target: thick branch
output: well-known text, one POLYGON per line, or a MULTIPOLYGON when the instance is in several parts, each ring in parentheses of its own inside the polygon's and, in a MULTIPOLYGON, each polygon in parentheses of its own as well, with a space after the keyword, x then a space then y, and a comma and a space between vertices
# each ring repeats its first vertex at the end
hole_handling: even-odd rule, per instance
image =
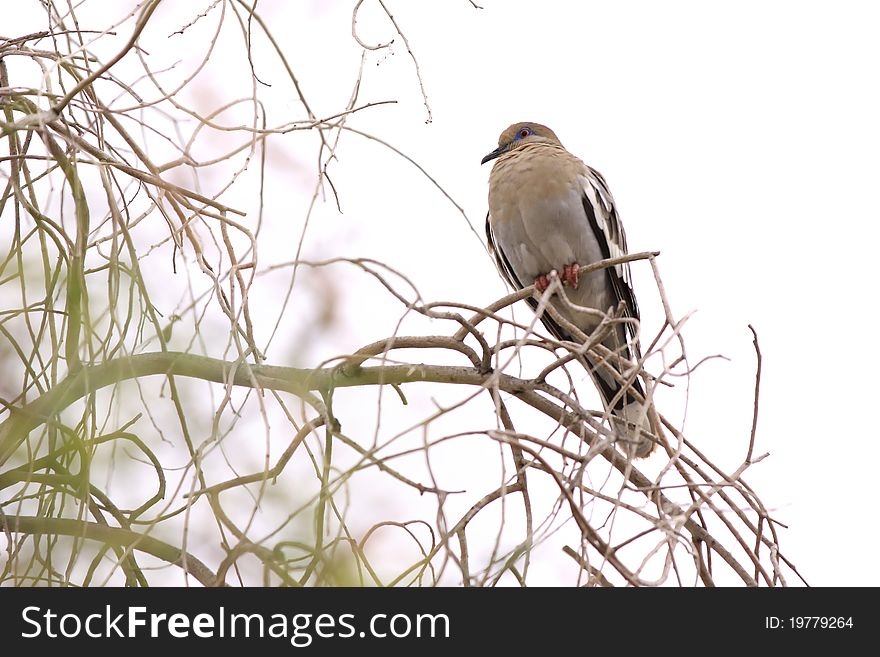
POLYGON ((179 566, 194 577, 205 586, 218 586, 216 575, 200 560, 180 549, 151 537, 126 529, 74 519, 0 515, 0 531, 6 532, 32 534, 64 535, 98 541, 105 544, 126 549, 137 550, 154 556, 171 564, 179 566))
MULTIPOLYGON (((6 461, 30 432, 79 399, 101 388, 127 380, 160 374, 191 377, 209 381, 288 392, 300 396, 311 390, 327 390, 337 387, 425 382, 482 385, 488 376, 468 367, 412 365, 307 369, 229 362, 213 358, 179 352, 156 352, 115 359, 96 365, 84 367, 29 404, 11 411, 10 417, 0 424, 0 466, 6 461)), ((532 387, 526 380, 500 374, 498 379, 501 389, 513 393, 532 387)))

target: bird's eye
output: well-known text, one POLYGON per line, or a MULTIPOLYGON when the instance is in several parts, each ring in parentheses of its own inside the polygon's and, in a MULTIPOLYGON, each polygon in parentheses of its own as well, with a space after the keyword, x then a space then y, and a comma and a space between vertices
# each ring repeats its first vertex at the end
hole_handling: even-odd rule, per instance
POLYGON ((532 133, 531 129, 527 127, 524 127, 519 131, 518 136, 521 140, 531 135, 532 133))

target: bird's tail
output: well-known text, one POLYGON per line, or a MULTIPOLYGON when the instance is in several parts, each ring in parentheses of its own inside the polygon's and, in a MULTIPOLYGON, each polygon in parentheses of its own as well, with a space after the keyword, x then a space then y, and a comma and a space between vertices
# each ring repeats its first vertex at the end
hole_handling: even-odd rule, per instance
POLYGON ((650 405, 643 401, 646 395, 638 378, 625 386, 615 379, 608 370, 609 363, 597 364, 588 359, 590 372, 597 386, 606 409, 612 415, 612 427, 617 435, 618 444, 628 456, 642 458, 649 456, 656 445, 656 440, 651 432, 650 405))
POLYGON ((650 430, 650 423, 649 408, 647 404, 634 400, 620 409, 612 409, 612 423, 618 436, 618 443, 622 446, 625 453, 632 457, 644 458, 650 455, 655 447, 656 443, 650 430))
MULTIPOLYGON (((579 357, 580 361, 589 373, 600 393, 605 409, 611 414, 613 431, 617 434, 618 442, 628 456, 642 458, 649 456, 658 442, 651 430, 651 408, 639 400, 645 398, 643 387, 637 378, 626 385, 620 384, 619 377, 612 370, 620 371, 622 363, 617 367, 606 359, 600 360, 588 355, 579 357), (638 393, 638 398, 632 392, 638 393)), ((544 313, 540 319, 553 336, 561 340, 576 341, 565 329, 556 322, 550 314, 544 313)), ((613 352, 621 345, 626 343, 626 332, 621 327, 606 340, 605 346, 613 352)), ((637 340, 634 339, 626 348, 629 361, 636 362, 640 360, 637 340)), ((527 301, 534 311, 538 308, 538 301, 530 296, 527 301)))

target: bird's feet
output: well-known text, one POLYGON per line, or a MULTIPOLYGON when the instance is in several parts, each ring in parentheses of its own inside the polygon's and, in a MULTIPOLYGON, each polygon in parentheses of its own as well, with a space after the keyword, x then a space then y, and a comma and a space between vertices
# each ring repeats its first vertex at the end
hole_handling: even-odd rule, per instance
MULTIPOLYGON (((563 285, 576 289, 579 282, 579 271, 580 267, 578 263, 573 263, 563 267, 560 279, 563 285)), ((552 270, 548 273, 537 276, 534 280, 534 286, 539 293, 545 292, 553 278, 559 277, 557 270, 552 270)))
POLYGON ((578 276, 580 267, 578 263, 572 263, 572 264, 564 266, 561 280, 563 284, 575 289, 578 287, 578 276))
POLYGON ((552 279, 556 274, 555 269, 547 274, 542 274, 538 276, 534 279, 534 284, 535 288, 539 293, 543 294, 549 286, 552 279))

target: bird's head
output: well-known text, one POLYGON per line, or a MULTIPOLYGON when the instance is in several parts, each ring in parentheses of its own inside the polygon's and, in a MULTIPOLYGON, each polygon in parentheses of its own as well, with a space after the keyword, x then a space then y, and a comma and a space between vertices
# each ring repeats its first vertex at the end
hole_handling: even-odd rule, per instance
POLYGON ((560 141, 552 130, 544 125, 532 122, 520 122, 512 125, 502 132, 499 138, 498 147, 481 160, 481 165, 506 153, 530 144, 542 142, 561 146, 560 141))

